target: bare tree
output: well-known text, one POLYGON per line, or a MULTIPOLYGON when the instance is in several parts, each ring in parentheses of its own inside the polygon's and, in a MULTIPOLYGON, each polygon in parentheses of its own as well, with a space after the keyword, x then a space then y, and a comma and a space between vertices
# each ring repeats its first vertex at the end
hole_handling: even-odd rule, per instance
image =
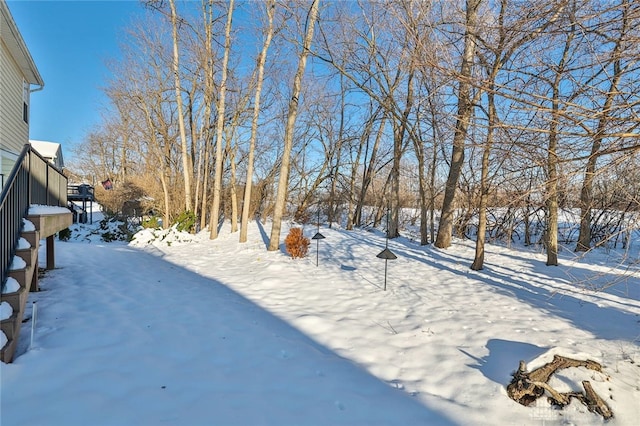
MULTIPOLYGON (((360 190, 355 209, 353 222, 355 226, 361 226, 363 218, 363 210, 365 206, 366 198, 368 190, 376 175, 378 163, 379 148, 384 135, 384 131, 387 121, 387 116, 385 113, 379 122, 379 126, 372 146, 369 153, 365 153, 365 160, 368 155, 368 162, 363 165, 363 175, 360 190)), ((369 137, 367 140, 366 151, 369 151, 369 137)))
POLYGON ((234 4, 234 0, 229 0, 228 12, 225 28, 225 43, 222 67, 222 73, 219 90, 217 110, 216 139, 215 168, 213 198, 211 210, 210 226, 210 239, 216 239, 218 235, 219 216, 222 182, 223 155, 222 143, 224 129, 225 103, 225 99, 227 80, 227 69, 231 44, 231 30, 234 4))
POLYGON ((171 15, 170 14, 172 29, 173 57, 172 66, 174 78, 175 96, 178 114, 178 122, 180 135, 184 183, 185 199, 185 211, 192 211, 191 177, 192 173, 190 171, 192 168, 187 141, 183 109, 181 80, 180 75, 180 63, 178 31, 178 17, 175 4, 175 0, 169 0, 171 15))
POLYGON ((306 31, 296 73, 294 79, 287 117, 287 121, 285 129, 284 142, 278 187, 273 217, 273 222, 268 249, 270 251, 278 250, 281 230, 281 223, 286 205, 288 188, 291 156, 295 124, 298 110, 299 97, 301 89, 302 80, 306 66, 306 62, 312 42, 315 23, 317 18, 319 5, 319 0, 312 0, 306 22, 306 31))
POLYGON ((561 84, 567 71, 567 66, 572 50, 572 44, 575 37, 577 26, 575 22, 570 25, 570 29, 565 34, 564 44, 559 60, 554 69, 550 88, 552 92, 549 125, 547 153, 547 176, 546 191, 547 221, 546 237, 547 257, 546 265, 551 266, 558 266, 558 179, 558 167, 559 163, 558 150, 559 126, 562 118, 561 105, 561 84))
POLYGON ((265 4, 268 22, 265 37, 262 48, 257 60, 256 69, 257 72, 255 92, 253 104, 253 112, 251 124, 251 131, 246 176, 245 189, 244 193, 240 234, 239 241, 242 243, 247 241, 248 222, 251 202, 251 197, 253 182, 254 169, 255 147, 257 135, 258 123, 260 113, 261 97, 264 78, 264 71, 268 50, 274 34, 274 17, 276 4, 274 0, 267 0, 265 4))
POLYGON ((215 92, 216 88, 215 75, 215 56, 213 48, 214 38, 213 30, 214 24, 214 9, 213 0, 202 0, 203 31, 201 61, 203 65, 203 95, 204 111, 201 126, 201 132, 203 140, 203 148, 200 154, 201 161, 198 170, 197 189, 201 188, 200 225, 201 230, 205 228, 207 222, 208 186, 210 178, 210 156, 213 149, 213 109, 212 107, 215 102, 215 92))
MULTIPOLYGON (((360 185, 360 189, 358 192, 357 182, 358 174, 362 161, 363 175, 367 175, 367 170, 372 170, 375 163, 375 158, 377 150, 377 144, 369 154, 369 142, 374 130, 375 123, 379 116, 381 109, 379 106, 374 110, 373 102, 369 101, 368 112, 369 119, 365 122, 358 139, 355 157, 352 161, 351 173, 349 189, 349 196, 348 217, 346 226, 347 230, 352 230, 354 226, 361 226, 362 210, 368 184, 365 187, 365 182, 372 179, 363 179, 360 185), (366 162, 368 158, 373 158, 373 164, 368 166, 366 162)), ((376 138, 376 141, 379 146, 382 131, 379 131, 380 137, 376 138)), ((380 127, 384 129, 384 122, 380 127)))
POLYGON ((458 107, 449 174, 446 182, 444 198, 437 236, 434 245, 440 248, 448 248, 451 244, 455 207, 455 195, 458 182, 464 161, 465 153, 465 143, 467 132, 473 112, 473 104, 471 98, 471 86, 470 82, 476 47, 476 28, 479 8, 482 0, 466 0, 466 10, 464 44, 464 50, 462 54, 457 93, 458 107))
MULTIPOLYGON (((508 28, 506 22, 508 17, 510 3, 508 0, 501 0, 497 19, 496 28, 497 35, 495 45, 485 46, 491 58, 487 58, 484 54, 478 53, 486 70, 485 87, 487 99, 487 128, 482 153, 480 187, 479 213, 475 257, 470 269, 477 270, 482 270, 484 261, 484 250, 486 234, 488 200, 490 191, 489 178, 490 155, 494 142, 495 132, 500 124, 495 101, 496 92, 499 96, 496 80, 504 65, 508 63, 517 50, 540 35, 546 29, 555 22, 564 7, 553 10, 548 20, 542 13, 536 16, 535 23, 540 22, 538 27, 529 28, 531 20, 526 12, 523 19, 516 16, 521 11, 516 11, 515 18, 509 19, 508 28)), ((483 43, 489 42, 488 38, 484 38, 483 43)))
MULTIPOLYGON (((626 49, 631 47, 627 37, 631 22, 632 4, 627 0, 621 0, 619 5, 621 18, 614 20, 620 26, 609 58, 603 67, 612 66, 612 75, 607 74, 610 80, 609 86, 605 93, 605 99, 602 107, 594 134, 590 154, 585 168, 580 200, 580 231, 575 251, 588 251, 591 245, 591 225, 592 191, 596 170, 596 165, 609 121, 615 98, 620 95, 619 86, 622 76, 637 62, 637 58, 631 58, 623 65, 623 53, 626 49)), ((607 38, 611 40, 613 31, 607 31, 607 38)), ((596 31, 602 31, 598 27, 596 31)))

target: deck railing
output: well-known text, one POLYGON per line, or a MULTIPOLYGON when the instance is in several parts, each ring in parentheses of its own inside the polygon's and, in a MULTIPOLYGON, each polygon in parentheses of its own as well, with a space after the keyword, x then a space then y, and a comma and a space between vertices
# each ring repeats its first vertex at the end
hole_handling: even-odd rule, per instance
POLYGON ((67 179, 59 169, 45 159, 32 148, 30 144, 26 144, 14 166, 3 188, 0 198, 0 286, 3 291, 8 277, 10 264, 15 253, 22 228, 22 219, 27 215, 30 205, 34 204, 67 207, 67 179))

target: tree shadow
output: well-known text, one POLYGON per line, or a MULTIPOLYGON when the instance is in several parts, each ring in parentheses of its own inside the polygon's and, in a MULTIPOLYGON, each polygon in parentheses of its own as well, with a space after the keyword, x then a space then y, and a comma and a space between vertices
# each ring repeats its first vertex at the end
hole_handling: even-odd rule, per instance
MULTIPOLYGON (((47 372, 46 363, 39 366, 38 373, 48 375, 47 386, 34 392, 31 386, 20 387, 29 390, 29 395, 14 391, 6 403, 3 395, 3 410, 19 400, 45 399, 50 392, 80 396, 88 386, 98 388, 109 383, 89 384, 107 371, 112 375, 135 370, 135 377, 161 378, 165 395, 189 377, 200 394, 215 396, 190 402, 188 411, 174 414, 180 416, 179 424, 200 424, 205 419, 234 419, 234 424, 282 424, 346 425, 365 424, 376 418, 378 424, 413 424, 454 425, 453 421, 407 394, 391 387, 353 362, 341 356, 217 280, 209 278, 166 260, 158 250, 152 253, 123 245, 93 245, 65 242, 57 251, 60 268, 41 281, 41 285, 51 291, 33 294, 38 298, 70 296, 77 309, 64 311, 68 316, 62 329, 53 325, 57 313, 43 300, 44 312, 39 324, 47 334, 40 337, 39 356, 58 356, 61 343, 65 345, 63 353, 74 353, 81 360, 86 352, 95 358, 95 375, 85 370, 76 385, 74 373, 57 368, 47 372), (69 337, 78 323, 85 334, 87 323, 97 337, 94 342, 69 337), (149 359, 146 345, 159 343, 166 348, 149 359), (104 259, 118 266, 117 277, 105 272, 104 259), (296 402, 309 411, 300 414, 296 402)), ((149 415, 145 420, 154 424, 162 423, 157 417, 183 397, 177 395, 158 406, 137 406, 135 416, 149 415)), ((62 422, 67 409, 83 401, 70 400, 62 406, 41 405, 39 414, 53 424, 62 422)), ((104 395, 101 406, 118 407, 120 395, 104 395)), ((134 414, 119 412, 112 420, 123 425, 132 420, 134 414)), ((123 382, 118 394, 135 395, 138 389, 123 382)), ((29 364, 38 362, 38 356, 21 359, 22 369, 28 376, 29 364)), ((96 415, 90 411, 83 411, 74 417, 79 424, 84 416, 96 415)), ((20 418, 22 410, 14 409, 5 418, 20 418)), ((86 425, 96 418, 85 418, 86 425)))
MULTIPOLYGON (((467 280, 473 279, 484 283, 499 293, 512 297, 537 309, 549 312, 555 316, 569 320, 578 327, 592 333, 600 338, 611 340, 620 339, 636 343, 640 332, 639 328, 640 302, 633 297, 640 289, 640 278, 630 277, 632 290, 629 297, 604 298, 609 293, 587 292, 580 288, 572 288, 571 281, 559 279, 549 273, 558 270, 528 259, 527 271, 513 271, 506 266, 494 265, 489 261, 485 261, 485 269, 476 272, 470 269, 471 260, 430 246, 419 246, 403 237, 391 240, 388 247, 399 257, 422 263, 437 270, 446 271, 467 280)), ((356 244, 365 245, 373 250, 381 250, 385 247, 384 234, 378 233, 372 238, 367 231, 336 231, 344 234, 353 244, 343 244, 334 250, 335 261, 339 263, 346 260, 350 264, 361 264, 363 260, 355 258, 353 251, 356 244)))
MULTIPOLYGON (((638 319, 640 307, 636 300, 623 298, 617 301, 607 299, 607 303, 614 306, 604 306, 602 296, 594 292, 589 293, 581 292, 581 288, 571 288, 571 282, 557 283, 558 279, 543 270, 544 265, 530 264, 533 273, 524 271, 498 270, 507 268, 503 266, 497 267, 486 261, 484 270, 478 271, 464 268, 464 272, 454 266, 471 264, 469 259, 457 257, 430 246, 414 247, 411 242, 400 239, 394 241, 394 250, 398 255, 424 263, 434 268, 447 271, 466 279, 472 278, 483 282, 501 293, 517 299, 535 308, 547 311, 561 318, 565 318, 580 328, 592 333, 600 338, 611 340, 620 339, 635 342, 640 332, 638 319)), ((632 279, 637 287, 640 287, 640 278, 632 279)))
POLYGON ((520 360, 530 361, 547 352, 550 348, 541 347, 527 343, 500 339, 490 339, 485 346, 490 351, 486 356, 479 358, 460 348, 460 351, 474 360, 476 364, 468 364, 469 367, 477 369, 486 377, 496 383, 502 386, 506 386, 511 380, 513 373, 518 367, 520 360))
POLYGON ((258 228, 263 242, 265 246, 265 248, 268 248, 270 239, 266 232, 262 223, 259 219, 260 218, 255 218, 255 222, 258 228))

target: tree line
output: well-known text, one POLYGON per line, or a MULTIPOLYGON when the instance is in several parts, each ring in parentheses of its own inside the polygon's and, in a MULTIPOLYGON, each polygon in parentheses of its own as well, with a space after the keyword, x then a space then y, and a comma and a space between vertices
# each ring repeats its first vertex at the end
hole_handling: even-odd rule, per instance
POLYGON ((76 173, 96 179, 110 178, 124 193, 141 195, 168 227, 185 211, 195 217, 198 228, 208 227, 212 239, 218 236, 219 223, 226 218, 243 243, 250 218, 272 218, 269 250, 278 250, 282 219, 305 221, 320 208, 330 223, 341 222, 348 228, 378 224, 389 211, 389 236, 398 237, 403 209, 415 208, 421 243, 448 248, 454 235, 476 238, 475 270, 483 267, 485 238, 511 238, 515 222, 523 224, 525 243, 532 243, 530 225, 540 216, 548 265, 558 265, 560 210, 578 209, 580 225, 574 248, 582 252, 613 237, 604 227, 640 211, 640 3, 632 0, 445 0, 343 1, 310 0, 216 1, 144 0, 144 12, 133 21, 122 38, 121 57, 108 62, 112 77, 104 89, 109 100, 101 125, 91 130, 76 152, 76 173))

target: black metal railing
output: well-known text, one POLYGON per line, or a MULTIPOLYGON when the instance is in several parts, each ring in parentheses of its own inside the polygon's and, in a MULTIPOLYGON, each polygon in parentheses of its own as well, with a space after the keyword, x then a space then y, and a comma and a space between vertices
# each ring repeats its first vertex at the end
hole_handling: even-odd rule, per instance
POLYGON ((46 160, 32 148, 30 144, 26 144, 14 166, 3 188, 0 197, 0 266, 0 288, 4 290, 12 259, 15 254, 22 227, 22 219, 27 215, 30 205, 44 205, 65 207, 67 203, 67 179, 60 170, 46 160))
POLYGON ((69 201, 95 201, 95 190, 93 186, 86 184, 79 185, 67 185, 67 197, 69 201))

